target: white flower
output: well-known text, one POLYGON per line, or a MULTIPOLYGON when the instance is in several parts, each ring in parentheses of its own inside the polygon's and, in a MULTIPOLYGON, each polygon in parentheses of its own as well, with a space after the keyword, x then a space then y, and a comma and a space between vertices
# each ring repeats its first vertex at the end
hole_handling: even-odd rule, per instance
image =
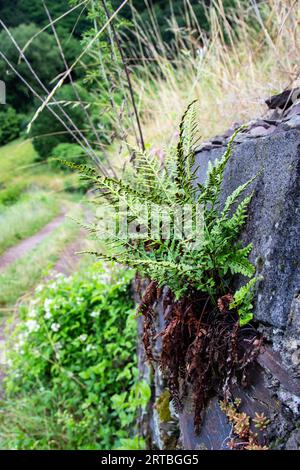
POLYGON ((50 308, 52 304, 52 300, 47 298, 46 298, 44 302, 44 308, 45 310, 49 310, 49 308, 50 308))
POLYGON ((95 311, 91 312, 90 316, 93 318, 98 318, 100 316, 100 312, 98 311, 95 311))
POLYGON ((83 334, 79 336, 79 340, 83 342, 86 341, 87 337, 88 337, 87 334, 83 334))
POLYGON ((60 329, 60 325, 57 323, 53 323, 51 326, 52 331, 56 332, 60 329))
POLYGON ((103 274, 100 276, 99 277, 100 282, 103 282, 105 284, 110 282, 111 278, 112 277, 108 274, 106 273, 104 274, 103 274))
POLYGON ((32 319, 31 319, 26 322, 26 326, 29 332, 33 332, 38 330, 39 329, 39 325, 37 321, 32 319))
POLYGON ((62 344, 59 342, 58 342, 54 344, 54 351, 57 352, 61 349, 62 349, 62 344))
POLYGON ((38 293, 42 291, 44 287, 44 286, 40 284, 35 288, 37 289, 35 289, 37 293, 38 293))
MULTIPOLYGON (((29 333, 28 330, 27 330, 19 333, 17 337, 17 341, 15 342, 14 347, 13 345, 14 350, 18 352, 20 349, 20 348, 24 346, 29 333)), ((26 327, 26 324, 25 325, 26 327)))
POLYGON ((37 315, 37 313, 35 309, 33 309, 29 311, 28 314, 28 318, 32 319, 36 317, 37 315))
POLYGON ((95 350, 96 348, 96 346, 91 344, 88 344, 86 347, 86 351, 88 352, 92 350, 95 350))
POLYGON ((44 307, 45 313, 44 318, 46 319, 50 319, 52 315, 51 312, 52 300, 47 298, 46 298, 44 302, 44 307))
POLYGON ((18 336, 18 343, 20 344, 24 344, 25 342, 26 337, 27 339, 28 333, 27 331, 23 331, 19 333, 18 336))

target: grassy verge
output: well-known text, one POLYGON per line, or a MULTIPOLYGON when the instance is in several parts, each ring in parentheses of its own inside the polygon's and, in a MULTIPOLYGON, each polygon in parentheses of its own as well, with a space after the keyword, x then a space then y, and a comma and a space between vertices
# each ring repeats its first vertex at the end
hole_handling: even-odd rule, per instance
POLYGON ((1 180, 6 179, 11 179, 13 176, 13 171, 23 170, 29 165, 33 164, 36 158, 36 153, 34 149, 30 140, 16 140, 0 148, 1 174, 1 180))
POLYGON ((14 245, 23 239, 37 232, 60 212, 58 200, 54 197, 45 193, 34 193, 24 198, 24 197, 12 206, 0 208, 0 225, 1 229, 0 234, 0 255, 8 248, 14 245))
POLYGON ((9 144, 0 148, 0 203, 15 203, 21 196, 24 191, 39 190, 51 190, 52 192, 73 191, 79 186, 79 179, 77 175, 73 173, 67 173, 52 168, 45 162, 36 162, 36 153, 30 140, 17 140, 9 144))
POLYGON ((78 231, 78 226, 72 221, 66 219, 66 222, 52 233, 40 244, 34 249, 29 252, 24 256, 10 265, 7 269, 0 273, 0 306, 9 306, 14 304, 18 299, 39 282, 40 279, 46 276, 55 263, 59 258, 61 252, 65 245, 75 238, 78 231))

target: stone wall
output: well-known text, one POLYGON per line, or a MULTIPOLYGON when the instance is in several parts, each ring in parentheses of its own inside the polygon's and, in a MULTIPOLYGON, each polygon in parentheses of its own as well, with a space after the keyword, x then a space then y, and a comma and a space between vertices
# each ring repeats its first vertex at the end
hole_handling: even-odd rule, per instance
MULTIPOLYGON (((253 242, 251 260, 256 267, 257 273, 264 278, 257 285, 254 314, 258 329, 265 337, 264 346, 251 371, 250 387, 244 389, 236 387, 235 396, 242 399, 241 410, 251 416, 263 412, 271 421, 268 431, 268 439, 273 449, 300 449, 300 231, 300 108, 296 104, 277 120, 277 124, 267 122, 264 129, 272 129, 264 132, 262 120, 250 124, 234 146, 233 155, 226 169, 222 193, 223 200, 238 186, 257 174, 257 178, 249 189, 253 194, 247 224, 242 234, 244 243, 253 242)), ((195 436, 193 422, 193 408, 190 397, 186 398, 183 411, 177 414, 170 403, 165 381, 159 370, 151 372, 146 364, 142 347, 140 347, 139 357, 141 374, 147 377, 152 384, 152 400, 143 424, 147 423, 144 432, 150 435, 149 446, 161 449, 228 449, 227 443, 231 432, 231 426, 219 406, 217 397, 212 398, 204 413, 201 435, 195 436)), ((228 134, 203 145, 196 156, 196 162, 199 166, 197 174, 200 183, 205 180, 208 162, 220 157, 224 151, 224 141, 228 134)), ((156 303, 157 331, 161 331, 164 325, 166 302, 162 300, 156 303)), ((160 350, 159 339, 155 345, 157 357, 160 350)), ((162 296, 167 297, 167 289, 162 296)))

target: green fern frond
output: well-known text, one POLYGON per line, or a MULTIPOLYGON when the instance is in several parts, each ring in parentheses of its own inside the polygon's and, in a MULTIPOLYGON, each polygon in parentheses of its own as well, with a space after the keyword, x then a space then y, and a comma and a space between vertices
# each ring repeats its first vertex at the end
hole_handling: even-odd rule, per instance
POLYGON ((153 155, 148 155, 145 153, 140 152, 136 157, 135 162, 135 186, 144 194, 150 195, 153 200, 159 201, 160 204, 165 203, 174 203, 171 188, 173 184, 170 177, 163 167, 163 166, 158 157, 153 155))
POLYGON ((231 231, 233 235, 235 235, 240 232, 241 227, 243 226, 247 218, 247 210, 252 198, 253 194, 251 194, 245 198, 238 206, 236 210, 231 218, 227 219, 224 225, 227 229, 227 230, 231 231))
POLYGON ((228 267, 232 274, 240 274, 246 277, 252 277, 255 272, 255 269, 253 265, 246 259, 228 259, 227 263, 228 267))
MULTIPOLYGON (((180 137, 182 141, 183 151, 186 158, 192 157, 194 153, 195 146, 199 138, 198 121, 198 100, 194 100, 188 107, 184 115, 181 128, 181 133, 180 137)), ((190 162, 193 164, 194 162, 190 162)))
POLYGON ((88 251, 82 251, 78 254, 88 254, 93 255, 97 257, 106 261, 117 262, 115 263, 124 264, 132 268, 139 269, 155 269, 153 270, 162 269, 173 270, 182 274, 187 273, 193 270, 192 266, 175 263, 173 262, 153 259, 149 258, 142 259, 134 258, 130 256, 125 253, 119 253, 118 256, 107 254, 102 252, 88 251))
POLYGON ((224 175, 224 171, 229 160, 232 154, 232 149, 234 141, 237 135, 244 127, 244 125, 234 132, 227 145, 226 150, 221 159, 215 161, 213 166, 210 161, 209 164, 207 178, 204 192, 201 193, 199 197, 199 202, 203 202, 208 203, 214 208, 219 196, 224 175))
POLYGON ((254 297, 253 289, 255 285, 263 277, 259 276, 253 278, 244 285, 238 290, 234 293, 233 300, 230 305, 230 309, 236 309, 239 315, 240 326, 243 326, 250 322, 253 318, 253 314, 252 312, 253 306, 252 301, 253 303, 253 295, 254 297))
POLYGON ((80 173, 80 175, 84 178, 88 179, 92 179, 98 176, 97 173, 95 169, 83 164, 77 164, 73 162, 68 161, 64 159, 56 159, 65 166, 71 168, 69 169, 75 170, 80 173))
POLYGON ((254 177, 249 180, 245 183, 241 185, 233 191, 233 193, 227 197, 222 213, 222 217, 225 217, 228 213, 230 209, 233 205, 238 199, 242 193, 246 190, 248 186, 250 186, 252 182, 256 179, 257 175, 254 176, 254 177))
POLYGON ((195 147, 198 131, 196 99, 187 108, 182 118, 180 125, 179 139, 176 154, 176 171, 175 180, 177 187, 177 200, 180 202, 189 202, 193 200, 193 194, 195 194, 195 188, 193 184, 195 174, 193 168, 195 161, 195 147))
POLYGON ((254 277, 244 285, 238 290, 235 293, 233 297, 234 299, 230 306, 231 309, 240 307, 244 301, 247 296, 252 292, 253 288, 258 281, 262 279, 262 277, 254 277))

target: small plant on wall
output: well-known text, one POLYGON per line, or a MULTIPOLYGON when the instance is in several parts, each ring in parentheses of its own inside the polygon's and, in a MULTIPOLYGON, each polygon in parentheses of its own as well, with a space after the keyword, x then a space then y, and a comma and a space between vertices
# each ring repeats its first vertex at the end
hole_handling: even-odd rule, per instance
POLYGON ((195 407, 195 428, 199 430, 202 410, 213 389, 228 397, 231 380, 238 374, 242 380, 245 367, 254 356, 258 344, 254 336, 249 342, 254 344, 251 354, 241 351, 241 328, 252 320, 252 293, 255 282, 254 269, 248 258, 252 248, 251 244, 243 247, 238 238, 247 217, 247 210, 253 194, 240 198, 256 176, 237 188, 221 203, 220 194, 226 166, 231 156, 234 134, 222 158, 209 166, 205 184, 199 184, 196 179, 195 150, 199 137, 197 126, 197 102, 193 102, 188 107, 181 121, 177 145, 168 150, 163 161, 156 155, 145 152, 135 152, 130 167, 125 170, 121 178, 99 176, 95 170, 82 166, 65 163, 81 172, 82 176, 93 184, 97 194, 95 202, 106 209, 100 213, 98 222, 88 228, 101 242, 102 250, 95 254, 103 259, 118 262, 136 269, 141 276, 149 280, 139 308, 144 317, 144 344, 149 361, 158 361, 167 375, 171 394, 179 409, 187 388, 181 384, 192 383, 195 407), (164 287, 169 290, 164 296, 164 304, 170 306, 165 329, 159 333, 155 331, 154 322, 155 315, 153 307, 159 298, 164 287), (151 347, 158 333, 162 338, 162 352, 159 358, 154 357, 151 347), (234 285, 235 275, 244 275, 246 283, 236 292, 234 285))

